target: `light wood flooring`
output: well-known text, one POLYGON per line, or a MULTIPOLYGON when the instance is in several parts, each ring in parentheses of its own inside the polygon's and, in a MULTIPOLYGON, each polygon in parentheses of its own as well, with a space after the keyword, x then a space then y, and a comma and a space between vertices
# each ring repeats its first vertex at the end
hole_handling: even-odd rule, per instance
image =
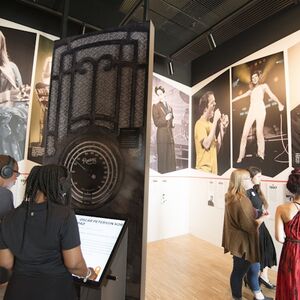
MULTIPOLYGON (((200 300, 204 299, 215 300, 226 300, 232 299, 229 284, 229 278, 232 267, 232 258, 230 254, 223 255, 223 248, 215 246, 205 241, 199 239, 191 235, 185 235, 178 237, 149 243, 147 249, 146 282, 146 300, 200 300)), ((253 299, 253 293, 247 288, 243 287, 243 299, 253 299)), ((262 287, 264 295, 275 298, 275 292, 262 287)), ((276 271, 270 270, 269 275, 271 282, 276 283, 276 271)))
MULTIPOLYGON (((199 239, 191 235, 185 235, 179 237, 148 243, 147 252, 146 279, 146 300, 230 300, 231 296, 229 282, 229 278, 232 266, 232 259, 230 254, 224 255, 222 247, 217 247, 205 241, 199 239)), ((243 300, 248 299, 253 299, 253 295, 249 289, 243 287, 243 300)), ((274 291, 263 288, 264 295, 275 298, 274 291)), ((270 280, 274 283, 276 279, 276 271, 270 271, 270 280)), ((3 300, 4 284, 0 288, 0 300, 3 300)))

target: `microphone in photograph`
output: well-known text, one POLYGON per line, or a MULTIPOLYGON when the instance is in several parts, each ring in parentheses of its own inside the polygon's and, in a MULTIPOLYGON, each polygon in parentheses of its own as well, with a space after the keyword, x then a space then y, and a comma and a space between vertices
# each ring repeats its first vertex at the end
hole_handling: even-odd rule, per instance
MULTIPOLYGON (((217 138, 220 132, 221 120, 220 118, 217 122, 217 124, 215 132, 215 137, 217 138)), ((215 111, 216 111, 220 108, 216 107, 215 111)))
POLYGON ((0 267, 0 284, 4 284, 4 283, 8 282, 9 278, 9 274, 10 275, 8 270, 6 268, 2 267, 0 267))

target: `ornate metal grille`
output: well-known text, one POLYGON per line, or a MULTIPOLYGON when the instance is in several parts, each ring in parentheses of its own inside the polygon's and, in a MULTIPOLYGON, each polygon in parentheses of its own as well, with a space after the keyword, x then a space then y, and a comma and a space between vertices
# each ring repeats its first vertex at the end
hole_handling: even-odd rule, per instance
POLYGON ((143 128, 145 121, 146 109, 145 105, 147 68, 148 60, 148 33, 143 26, 132 26, 115 31, 105 32, 59 41, 55 44, 52 70, 45 156, 47 158, 59 155, 60 146, 64 144, 68 135, 80 132, 80 129, 88 127, 98 127, 118 136, 121 129, 143 128))

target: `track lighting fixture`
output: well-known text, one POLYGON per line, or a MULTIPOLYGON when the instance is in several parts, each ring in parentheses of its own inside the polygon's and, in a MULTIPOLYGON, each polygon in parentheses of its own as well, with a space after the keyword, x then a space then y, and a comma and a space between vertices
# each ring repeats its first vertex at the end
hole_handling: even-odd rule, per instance
POLYGON ((174 69, 173 60, 169 59, 168 63, 168 67, 169 73, 170 75, 174 75, 174 69))
POLYGON ((217 46, 213 36, 212 33, 209 33, 208 37, 206 38, 208 38, 208 42, 211 50, 215 49, 217 46))

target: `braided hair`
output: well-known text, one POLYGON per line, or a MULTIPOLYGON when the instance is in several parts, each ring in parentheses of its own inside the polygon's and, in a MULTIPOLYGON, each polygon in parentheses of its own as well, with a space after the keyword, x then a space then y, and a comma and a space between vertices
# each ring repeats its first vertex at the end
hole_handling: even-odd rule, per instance
MULTIPOLYGON (((35 200, 38 191, 42 192, 46 197, 48 202, 63 205, 68 205, 70 202, 70 197, 65 197, 62 185, 64 184, 68 177, 68 173, 67 169, 63 166, 59 165, 49 164, 50 165, 38 166, 33 167, 28 177, 25 191, 24 200, 33 203, 35 200)), ((70 192, 69 190, 65 192, 70 192)))
POLYGON ((34 166, 31 171, 27 179, 26 183, 26 187, 24 197, 24 202, 26 205, 26 213, 24 221, 24 228, 22 241, 21 245, 21 249, 23 249, 25 241, 27 223, 31 213, 32 206, 35 202, 38 191, 42 192, 47 199, 46 203, 47 207, 47 213, 45 225, 45 232, 48 226, 48 221, 51 216, 52 212, 52 205, 55 204, 69 206, 71 197, 70 196, 70 192, 71 188, 69 181, 68 173, 67 169, 63 166, 57 165, 45 165, 43 166, 34 166))
POLYGON ((293 170, 289 176, 286 186, 288 190, 292 193, 296 195, 300 195, 300 168, 298 167, 293 170))

